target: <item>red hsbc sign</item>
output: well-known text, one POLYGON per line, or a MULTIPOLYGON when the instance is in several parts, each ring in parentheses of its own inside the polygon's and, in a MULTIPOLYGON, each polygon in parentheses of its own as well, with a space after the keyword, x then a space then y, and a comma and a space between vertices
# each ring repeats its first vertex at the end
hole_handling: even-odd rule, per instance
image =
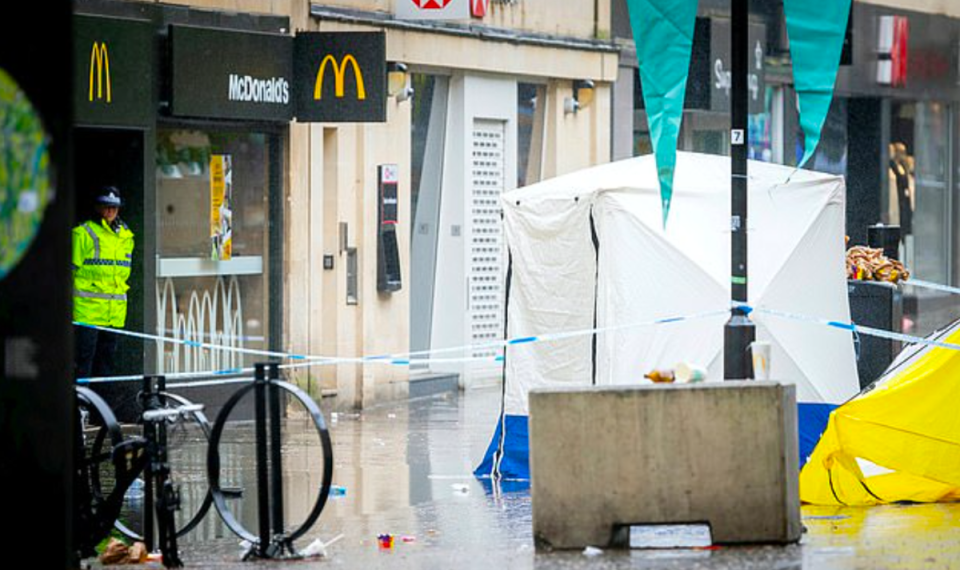
POLYGON ((396 4, 396 18, 401 19, 431 19, 435 20, 470 19, 473 0, 398 0, 396 4))
POLYGON ((475 18, 482 18, 486 15, 488 8, 489 0, 471 0, 471 15, 475 18))
POLYGON ((441 10, 451 3, 452 0, 409 0, 421 10, 441 10))
POLYGON ((877 59, 877 82, 881 84, 896 87, 902 87, 906 85, 907 79, 907 65, 909 54, 909 19, 904 16, 890 16, 886 15, 879 17, 877 59))

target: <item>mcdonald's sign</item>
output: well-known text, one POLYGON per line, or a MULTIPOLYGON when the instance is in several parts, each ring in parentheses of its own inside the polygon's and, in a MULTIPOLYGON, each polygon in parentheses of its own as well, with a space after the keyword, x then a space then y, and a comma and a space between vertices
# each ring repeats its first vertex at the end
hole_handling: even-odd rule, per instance
POLYGON ((242 31, 174 24, 169 27, 170 49, 170 113, 174 116, 208 118, 243 119, 282 122, 290 121, 294 114, 293 38, 284 34, 242 32, 242 31))
POLYGON ((305 32, 297 35, 294 47, 295 51, 294 60, 297 104, 296 117, 300 122, 382 122, 386 120, 386 72, 385 37, 382 32, 361 32, 325 33, 305 32))
POLYGON ((108 104, 112 102, 109 54, 106 42, 98 42, 94 41, 91 49, 89 69, 89 91, 88 100, 92 102, 96 99, 99 100, 105 100, 108 104))
POLYGON ((366 92, 364 86, 362 72, 355 58, 352 54, 347 54, 339 63, 333 55, 326 54, 321 62, 317 75, 314 91, 314 99, 319 101, 322 97, 323 83, 328 63, 331 65, 335 82, 335 97, 340 98, 344 98, 344 75, 347 70, 347 65, 352 65, 354 79, 356 86, 356 92, 355 96, 358 101, 366 99, 366 92))
POLYGON ((153 122, 155 115, 151 90, 154 84, 152 24, 145 21, 116 19, 95 16, 75 15, 73 28, 74 74, 73 78, 75 119, 78 124, 130 126, 146 126, 153 122))

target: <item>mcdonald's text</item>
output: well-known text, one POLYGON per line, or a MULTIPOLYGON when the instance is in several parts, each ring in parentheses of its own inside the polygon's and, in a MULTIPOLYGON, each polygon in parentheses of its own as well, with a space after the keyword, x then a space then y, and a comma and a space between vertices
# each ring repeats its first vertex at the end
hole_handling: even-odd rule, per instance
POLYGON ((229 87, 228 100, 233 101, 264 103, 287 104, 289 100, 289 83, 283 78, 257 79, 250 76, 241 76, 232 73, 229 78, 229 87))

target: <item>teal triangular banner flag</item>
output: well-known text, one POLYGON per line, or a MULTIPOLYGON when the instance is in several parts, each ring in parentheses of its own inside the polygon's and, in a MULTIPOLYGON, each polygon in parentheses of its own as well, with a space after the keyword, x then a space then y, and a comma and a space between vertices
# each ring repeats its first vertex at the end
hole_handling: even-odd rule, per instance
POLYGON ((661 193, 663 222, 665 227, 670 207, 675 166, 677 141, 682 119, 684 100, 693 40, 698 0, 626 0, 636 46, 642 90, 657 167, 661 193))
POLYGON ((822 128, 830 108, 852 0, 784 0, 785 17, 792 60, 795 87, 798 98, 799 120, 805 138, 804 153, 800 166, 804 165, 814 153, 819 142, 822 128))

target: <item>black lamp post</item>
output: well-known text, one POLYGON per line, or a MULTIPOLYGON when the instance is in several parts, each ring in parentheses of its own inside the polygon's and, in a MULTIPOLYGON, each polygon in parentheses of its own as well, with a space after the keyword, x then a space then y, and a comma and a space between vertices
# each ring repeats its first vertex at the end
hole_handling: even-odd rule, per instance
MULTIPOLYGON (((747 232, 748 199, 747 192, 747 142, 748 98, 748 0, 731 0, 731 51, 732 57, 731 76, 731 182, 732 186, 731 209, 731 291, 733 302, 746 303, 748 299, 747 232)), ((734 306, 731 310, 731 316, 724 329, 724 380, 753 379, 753 369, 749 346, 755 339, 755 327, 746 310, 734 306)))

